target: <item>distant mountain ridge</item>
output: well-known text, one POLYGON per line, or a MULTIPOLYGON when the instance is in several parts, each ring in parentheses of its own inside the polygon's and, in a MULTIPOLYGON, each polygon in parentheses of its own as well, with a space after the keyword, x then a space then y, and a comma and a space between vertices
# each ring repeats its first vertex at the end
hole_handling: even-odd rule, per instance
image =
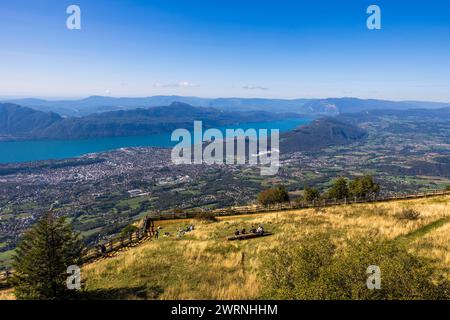
POLYGON ((8 103, 6 104, 0 104, 0 135, 14 137, 22 137, 39 134, 43 130, 44 130, 56 122, 61 121, 62 117, 55 113, 47 113, 39 111, 13 104, 8 103))
POLYGON ((42 111, 58 113, 62 116, 85 116, 90 114, 103 112, 160 106, 167 106, 174 102, 179 102, 198 107, 209 107, 229 111, 247 111, 292 112, 309 115, 334 115, 349 112, 357 112, 371 110, 382 110, 395 109, 400 110, 421 108, 428 109, 450 107, 450 103, 411 101, 394 101, 370 99, 346 98, 306 99, 275 99, 253 98, 207 98, 176 96, 156 96, 136 98, 125 97, 119 98, 100 96, 93 96, 78 100, 69 100, 51 101, 39 99, 20 99, 5 101, 42 111))
POLYGON ((51 139, 59 140, 70 139, 82 139, 104 137, 129 136, 137 136, 170 132, 178 128, 191 128, 195 120, 202 120, 204 128, 213 127, 218 127, 226 125, 234 125, 242 123, 272 121, 290 118, 299 117, 298 114, 289 113, 277 114, 262 111, 256 112, 246 112, 242 111, 230 112, 209 108, 194 107, 184 103, 175 102, 168 106, 112 111, 80 117, 64 118, 54 113, 39 111, 13 104, 0 104, 0 139, 5 140, 28 140, 51 139))
POLYGON ((368 135, 365 130, 355 125, 336 118, 325 117, 316 120, 309 124, 298 127, 291 131, 284 133, 280 136, 280 146, 282 152, 316 151, 326 147, 340 145, 345 145, 364 140, 368 135))

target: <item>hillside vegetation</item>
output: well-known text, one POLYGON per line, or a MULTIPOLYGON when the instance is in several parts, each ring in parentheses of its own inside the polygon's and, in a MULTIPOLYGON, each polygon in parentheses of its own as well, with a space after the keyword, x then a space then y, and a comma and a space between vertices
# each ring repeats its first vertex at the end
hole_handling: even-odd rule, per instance
MULTIPOLYGON (((360 238, 389 239, 406 246, 410 253, 430 259, 440 274, 450 280, 450 212, 449 208, 450 196, 426 199, 333 207, 319 210, 310 209, 287 212, 221 218, 219 222, 199 224, 195 221, 164 222, 160 233, 169 232, 171 236, 148 242, 112 257, 86 266, 83 270, 86 289, 95 297, 125 298, 134 299, 249 299, 261 297, 266 284, 263 280, 264 271, 262 266, 268 253, 285 250, 300 245, 304 239, 316 234, 321 235, 326 234, 337 247, 345 247, 360 238), (263 224, 267 230, 273 232, 272 236, 243 241, 226 241, 225 237, 244 227, 248 230, 253 225, 263 224), (180 238, 175 238, 176 230, 191 223, 196 225, 195 230, 180 238), (410 220, 403 217, 406 208, 419 212, 420 216, 410 220)), ((365 270, 368 266, 361 266, 365 270)))
MULTIPOLYGON (((273 257, 306 246, 315 236, 325 240, 322 253, 326 252, 328 244, 332 244, 337 257, 348 249, 361 240, 378 243, 385 242, 407 248, 400 256, 405 256, 412 263, 417 263, 415 256, 431 264, 436 283, 440 277, 450 280, 450 195, 429 198, 369 204, 363 204, 239 216, 222 217, 216 222, 201 222, 194 220, 161 221, 160 239, 145 242, 136 247, 125 249, 111 257, 84 266, 82 273, 85 288, 83 295, 88 298, 139 299, 249 299, 287 297, 281 292, 274 292, 273 281, 267 278, 268 265, 273 257), (227 241, 226 237, 233 234, 235 230, 263 224, 266 230, 275 233, 270 236, 242 241, 227 241), (178 238, 178 230, 192 224, 196 229, 178 238)), ((333 274, 363 274, 365 279, 366 262, 362 262, 359 270, 346 268, 346 259, 330 266, 340 266, 333 274)), ((384 266, 394 266, 398 263, 396 249, 390 249, 394 256, 383 257, 384 261, 373 261, 384 266)), ((399 264, 398 279, 406 279, 407 284, 410 270, 399 264)), ((339 296, 333 298, 371 298, 369 289, 353 297, 339 296)), ((421 298, 420 294, 401 292, 401 298, 421 298)), ((312 297, 302 292, 286 298, 312 297)), ((283 268, 278 268, 282 273, 292 267, 289 263, 283 268)), ((386 288, 391 284, 392 279, 386 274, 386 288)), ((418 271, 427 273, 430 269, 421 266, 418 271)), ((0 297, 7 298, 12 294, 4 292, 0 297)), ((440 293, 448 298, 448 288, 440 293)), ((275 264, 283 265, 283 261, 275 261, 275 264)), ((308 257, 307 262, 311 262, 314 257, 308 257)), ((366 287, 364 281, 359 287, 366 287)))

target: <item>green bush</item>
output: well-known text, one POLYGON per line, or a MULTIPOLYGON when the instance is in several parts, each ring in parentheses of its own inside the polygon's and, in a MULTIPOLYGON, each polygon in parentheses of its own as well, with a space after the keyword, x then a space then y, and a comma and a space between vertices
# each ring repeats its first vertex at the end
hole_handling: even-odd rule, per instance
POLYGON ((292 243, 283 245, 284 250, 272 250, 263 263, 262 270, 264 282, 263 299, 361 299, 365 300, 392 299, 450 299, 450 285, 448 280, 438 276, 428 261, 408 253, 406 249, 392 242, 384 241, 373 242, 369 239, 361 239, 357 241, 353 241, 343 250, 337 251, 330 238, 326 235, 320 235, 303 240, 299 246, 292 243), (371 290, 367 288, 367 268, 372 265, 380 266, 381 272, 381 289, 371 290))
POLYGON ((261 205, 266 206, 267 206, 279 203, 289 202, 290 200, 289 195, 285 187, 283 186, 276 186, 276 187, 262 191, 258 196, 258 201, 261 205))
POLYGON ((195 219, 201 222, 217 222, 218 220, 214 213, 205 211, 207 212, 200 212, 195 215, 195 219))

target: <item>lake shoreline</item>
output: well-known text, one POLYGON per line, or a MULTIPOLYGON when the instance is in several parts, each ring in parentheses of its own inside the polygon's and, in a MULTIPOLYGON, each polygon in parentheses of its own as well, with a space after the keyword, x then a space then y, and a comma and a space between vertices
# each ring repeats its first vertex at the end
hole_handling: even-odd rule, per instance
MULTIPOLYGON (((170 148, 176 145, 179 141, 171 141, 171 132, 156 134, 141 136, 132 136, 110 137, 76 140, 28 140, 6 141, 0 141, 0 165, 28 163, 37 161, 70 159, 89 154, 95 154, 119 149, 129 147, 145 147, 170 148)), ((296 118, 294 119, 286 119, 278 121, 268 122, 244 123, 233 126, 218 128, 219 130, 234 129, 241 129, 245 130, 250 129, 277 129, 281 132, 289 131, 301 125, 308 124, 313 119, 305 118, 296 118)))

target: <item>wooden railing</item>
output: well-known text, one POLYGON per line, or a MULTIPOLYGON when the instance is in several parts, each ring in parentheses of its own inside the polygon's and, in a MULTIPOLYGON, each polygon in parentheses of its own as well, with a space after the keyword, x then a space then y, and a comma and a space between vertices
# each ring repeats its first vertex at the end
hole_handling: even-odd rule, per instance
MULTIPOLYGON (((346 205, 362 203, 382 202, 406 199, 422 198, 443 195, 450 195, 450 191, 446 191, 436 190, 436 191, 411 194, 399 194, 387 196, 375 196, 367 198, 360 198, 356 197, 338 200, 336 199, 324 199, 308 202, 292 202, 265 207, 260 205, 245 206, 235 207, 205 211, 218 216, 227 216, 253 214, 281 211, 295 210, 309 208, 316 208, 341 205, 346 205)), ((120 237, 112 239, 103 244, 105 250, 102 252, 98 246, 86 249, 83 255, 83 263, 88 263, 104 256, 108 256, 112 253, 117 251, 125 247, 128 247, 139 243, 150 236, 140 230, 130 234, 126 237, 120 237)), ((187 219, 196 218, 199 212, 188 212, 184 213, 172 213, 156 214, 154 213, 147 215, 154 220, 166 220, 187 219)), ((7 281, 12 275, 12 271, 0 273, 0 288, 7 286, 7 281)))
MULTIPOLYGON (((255 205, 234 207, 204 211, 219 216, 227 216, 253 214, 280 211, 295 210, 309 208, 315 208, 363 203, 381 202, 398 200, 420 198, 450 194, 450 191, 435 190, 435 191, 412 194, 398 194, 386 196, 358 197, 354 197, 343 199, 322 199, 309 202, 292 202, 272 205, 270 206, 255 205)), ((194 218, 200 213, 194 212, 177 214, 173 213, 151 214, 150 217, 155 220, 170 220, 179 219, 194 218)))
POLYGON ((135 232, 131 233, 127 236, 114 238, 108 241, 103 244, 105 250, 102 252, 99 246, 91 247, 85 250, 83 254, 83 264, 88 263, 96 259, 100 258, 104 256, 108 256, 110 253, 115 252, 125 247, 128 247, 138 243, 150 236, 146 234, 140 230, 135 232))

